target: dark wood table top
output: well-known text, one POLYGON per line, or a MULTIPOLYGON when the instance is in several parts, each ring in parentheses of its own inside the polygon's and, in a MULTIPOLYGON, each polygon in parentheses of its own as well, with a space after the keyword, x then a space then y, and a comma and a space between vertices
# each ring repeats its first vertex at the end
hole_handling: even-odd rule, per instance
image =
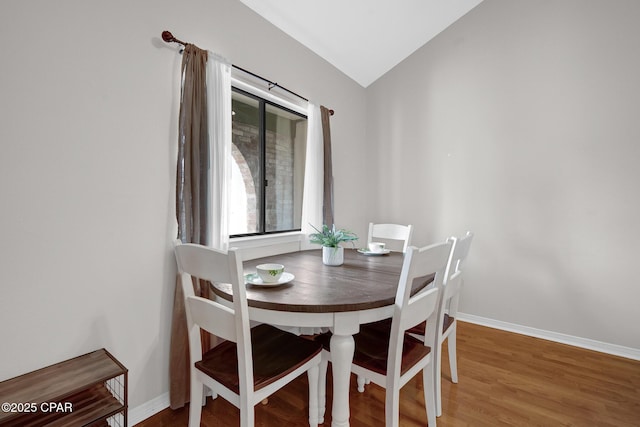
MULTIPOLYGON (((279 311, 317 313, 356 311, 383 307, 393 304, 403 262, 403 253, 393 253, 381 256, 366 256, 359 253, 354 249, 344 249, 344 264, 340 266, 327 266, 322 263, 322 250, 311 250, 288 253, 245 261, 243 265, 245 274, 255 272, 256 265, 264 263, 279 263, 285 265, 285 271, 293 274, 295 278, 289 283, 273 287, 264 287, 247 285, 247 297, 249 306, 279 311)), ((231 301, 231 285, 215 283, 212 290, 217 296, 231 301)), ((428 285, 433 280, 432 276, 414 280, 412 294, 428 285)))

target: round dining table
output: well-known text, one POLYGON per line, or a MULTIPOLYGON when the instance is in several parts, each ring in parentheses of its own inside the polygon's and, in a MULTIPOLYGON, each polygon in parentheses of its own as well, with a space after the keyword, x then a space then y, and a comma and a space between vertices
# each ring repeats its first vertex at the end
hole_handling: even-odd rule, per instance
MULTIPOLYGON (((256 265, 267 263, 283 263, 286 272, 294 276, 291 281, 275 286, 246 284, 250 320, 286 327, 330 328, 332 334, 330 345, 333 379, 332 427, 349 427, 349 390, 351 367, 354 351, 353 335, 359 332, 360 325, 391 317, 403 261, 403 254, 396 252, 374 255, 344 248, 344 264, 340 266, 329 266, 322 264, 322 250, 305 250, 248 260, 243 263, 244 274, 256 273, 256 265)), ((216 297, 229 302, 232 298, 231 285, 216 283, 212 287, 216 297)), ((432 276, 413 281, 412 293, 418 292, 432 282, 432 276)), ((320 396, 320 423, 324 421, 324 396, 320 396)))

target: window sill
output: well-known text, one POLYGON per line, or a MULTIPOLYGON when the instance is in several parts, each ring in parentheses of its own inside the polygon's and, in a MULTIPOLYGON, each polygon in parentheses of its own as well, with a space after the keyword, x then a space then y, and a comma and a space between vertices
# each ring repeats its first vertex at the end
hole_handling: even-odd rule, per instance
POLYGON ((239 248, 242 255, 242 259, 246 260, 284 253, 297 251, 301 249, 301 243, 304 238, 304 233, 297 231, 284 233, 268 235, 240 237, 230 238, 229 246, 239 248))
POLYGON ((238 246, 243 246, 246 244, 250 244, 254 242, 260 246, 266 242, 282 242, 299 241, 303 238, 303 233, 299 231, 293 231, 284 233, 272 234, 254 236, 234 237, 230 238, 231 246, 237 246, 234 244, 238 243, 238 246))

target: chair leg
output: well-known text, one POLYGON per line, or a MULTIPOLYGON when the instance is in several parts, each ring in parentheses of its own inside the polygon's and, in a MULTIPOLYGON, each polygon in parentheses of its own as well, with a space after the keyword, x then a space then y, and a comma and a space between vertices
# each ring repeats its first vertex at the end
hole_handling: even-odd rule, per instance
POLYGON ((254 406, 250 405, 247 401, 240 403, 240 427, 254 427, 255 423, 255 411, 254 406))
POLYGON ((318 416, 319 396, 319 366, 314 366, 307 371, 308 380, 309 386, 309 423, 310 427, 317 427, 319 420, 318 416))
MULTIPOLYGON (((385 421, 386 419, 385 427, 399 427, 399 406, 400 390, 395 388, 387 388, 385 396, 385 421)), ((429 427, 433 427, 430 424, 429 427)))
POLYGON ((358 375, 357 378, 357 389, 360 393, 364 392, 365 389, 366 379, 364 376, 358 375))
POLYGON ((432 362, 423 369, 423 382, 425 406, 428 424, 429 427, 436 427, 436 394, 434 376, 437 377, 440 373, 435 371, 435 367, 432 362))
MULTIPOLYGON (((435 395, 435 402, 436 416, 442 416, 442 398, 441 387, 442 373, 441 369, 442 361, 442 347, 444 344, 444 342, 440 341, 435 350, 434 354, 435 358, 434 371, 434 379, 433 377, 434 384, 433 388, 435 395)), ((426 391, 426 385, 425 387, 425 393, 426 391)))
POLYGON ((328 365, 328 360, 323 353, 323 355, 318 370, 319 371, 318 386, 318 391, 317 395, 318 399, 318 423, 323 425, 324 421, 324 416, 326 408, 326 381, 328 365))
POLYGON ((457 330, 457 325, 454 323, 452 326, 452 330, 448 338, 448 344, 449 360, 452 382, 454 383, 458 383, 457 362, 456 344, 457 340, 456 338, 457 330))
POLYGON ((193 374, 191 378, 190 396, 189 411, 189 421, 188 423, 189 427, 200 427, 202 407, 204 386, 193 374))
POLYGON ((203 407, 206 406, 206 401, 207 397, 210 392, 208 388, 209 387, 204 386, 204 389, 202 397, 202 405, 203 407))

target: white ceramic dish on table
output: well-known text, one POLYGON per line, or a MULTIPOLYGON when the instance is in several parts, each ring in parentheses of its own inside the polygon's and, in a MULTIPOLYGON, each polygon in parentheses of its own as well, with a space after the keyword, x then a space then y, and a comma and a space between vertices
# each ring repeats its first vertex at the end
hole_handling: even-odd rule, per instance
POLYGON ((378 252, 373 252, 369 250, 366 248, 361 248, 363 249, 358 249, 357 252, 366 256, 380 256, 389 254, 391 251, 388 249, 383 249, 382 251, 378 252))
POLYGON ((274 282, 274 283, 279 281, 285 269, 284 265, 275 263, 264 263, 256 266, 256 270, 258 275, 264 283, 274 282))
POLYGON ((255 286, 268 287, 278 286, 284 284, 291 282, 295 277, 293 274, 287 272, 283 272, 278 281, 274 282, 264 282, 260 276, 256 273, 250 273, 245 275, 245 283, 255 286))

